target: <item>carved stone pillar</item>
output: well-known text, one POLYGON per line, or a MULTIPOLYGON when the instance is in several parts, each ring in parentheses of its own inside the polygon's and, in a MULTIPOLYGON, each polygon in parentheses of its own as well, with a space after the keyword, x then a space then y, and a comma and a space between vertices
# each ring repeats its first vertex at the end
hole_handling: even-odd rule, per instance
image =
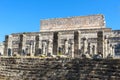
POLYGON ((92 44, 88 43, 88 54, 91 54, 91 45, 92 44))
POLYGON ((53 55, 57 55, 58 49, 58 32, 54 32, 53 35, 53 55))
POLYGON ((97 53, 102 56, 103 59, 105 57, 104 52, 104 31, 98 31, 97 34, 97 53))
POLYGON ((87 52, 87 47, 88 47, 87 43, 87 39, 85 38, 83 38, 83 54, 86 54, 87 52))
POLYGON ((9 35, 8 38, 8 43, 7 52, 7 56, 12 56, 13 55, 12 52, 12 37, 13 39, 12 35, 9 35))
POLYGON ((79 33, 80 32, 76 31, 74 33, 74 57, 76 58, 80 58, 79 47, 79 33))
POLYGON ((112 53, 113 59, 115 55, 114 46, 112 46, 112 53))
POLYGON ((40 50, 42 47, 42 37, 40 33, 39 35, 39 46, 38 46, 40 50))
POLYGON ((42 54, 42 38, 41 34, 40 34, 36 36, 36 40, 35 43, 36 41, 35 45, 36 43, 35 48, 35 56, 37 56, 41 54, 42 54))
POLYGON ((113 50, 112 52, 113 47, 111 43, 109 48, 110 50, 110 54, 112 58, 113 55, 113 50))
POLYGON ((34 38, 32 48, 33 49, 32 54, 34 57, 35 53, 35 47, 36 43, 35 39, 36 37, 34 35, 34 38))
POLYGON ((42 54, 46 55, 45 54, 45 42, 42 42, 42 54))
POLYGON ((94 56, 97 52, 96 45, 94 45, 94 51, 95 49, 94 54, 94 56))
POLYGON ((106 58, 109 50, 108 47, 108 41, 107 36, 105 36, 104 43, 104 57, 106 58))
POLYGON ((58 36, 58 43, 57 54, 59 54, 59 48, 61 48, 61 44, 60 41, 61 43, 60 39, 61 41, 60 37, 61 33, 59 31, 58 36))
POLYGON ((93 46, 90 44, 90 53, 91 55, 94 55, 94 51, 93 51, 94 50, 94 46, 93 46), (92 51, 93 51, 93 52, 92 51))
POLYGON ((4 54, 2 55, 7 56, 8 56, 8 40, 9 36, 7 35, 5 36, 5 40, 4 47, 5 45, 4 50, 4 54))
POLYGON ((36 42, 34 40, 32 47, 33 51, 32 49, 32 55, 35 56, 35 46, 36 42))
POLYGON ((53 51, 52 53, 52 39, 49 39, 48 44, 48 55, 52 55, 53 51))
POLYGON ((26 52, 25 50, 26 54, 27 54, 31 53, 29 51, 29 46, 26 46, 26 52))
POLYGON ((96 54, 95 44, 94 46, 93 44, 92 49, 92 56, 96 54))
POLYGON ((44 42, 42 44, 42 54, 47 55, 47 44, 48 43, 44 42))
POLYGON ((41 34, 39 34, 38 47, 37 52, 38 50, 38 54, 42 54, 42 38, 41 34))
POLYGON ((78 52, 80 53, 81 47, 81 33, 82 32, 78 31, 78 50, 79 48, 78 52))
POLYGON ((107 45, 108 47, 107 48, 108 52, 107 50, 107 56, 111 54, 111 52, 110 45, 111 47, 110 42, 108 39, 107 45))
POLYGON ((23 34, 20 34, 19 37, 20 38, 19 45, 19 51, 18 53, 21 57, 22 53, 22 48, 23 42, 22 44, 23 40, 23 34))
POLYGON ((23 34, 22 47, 22 54, 20 55, 25 55, 26 53, 25 49, 26 51, 26 36, 27 35, 23 34))
POLYGON ((72 41, 71 44, 71 50, 72 58, 74 58, 74 41, 72 41))
POLYGON ((33 51, 32 47, 32 43, 31 42, 29 48, 30 46, 30 56, 33 56, 32 49, 33 51))
POLYGON ((66 39, 65 42, 65 54, 68 54, 68 39, 66 39))

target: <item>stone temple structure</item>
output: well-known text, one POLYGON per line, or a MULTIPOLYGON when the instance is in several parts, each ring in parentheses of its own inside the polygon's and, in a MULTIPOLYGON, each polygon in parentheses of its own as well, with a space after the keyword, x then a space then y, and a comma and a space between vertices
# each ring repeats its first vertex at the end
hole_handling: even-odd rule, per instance
POLYGON ((112 30, 111 28, 107 28, 105 22, 104 16, 100 14, 96 15, 82 16, 75 17, 63 18, 59 18, 43 20, 40 21, 41 26, 40 27, 40 32, 33 32, 15 33, 10 35, 6 35, 5 37, 5 41, 4 56, 12 56, 16 55, 25 56, 38 56, 42 55, 49 56, 63 55, 72 58, 80 58, 85 56, 89 58, 93 57, 96 55, 100 55, 100 57, 105 58, 111 57, 115 58, 120 56, 120 30, 112 30))

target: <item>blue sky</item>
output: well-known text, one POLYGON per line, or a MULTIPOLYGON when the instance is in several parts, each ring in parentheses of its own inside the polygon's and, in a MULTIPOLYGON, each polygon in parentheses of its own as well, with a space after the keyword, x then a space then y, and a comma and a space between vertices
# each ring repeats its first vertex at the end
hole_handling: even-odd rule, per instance
POLYGON ((56 18, 66 17, 75 16, 91 15, 94 14, 104 14, 106 22, 107 27, 111 28, 115 30, 118 29, 120 29, 120 0, 0 0, 0 42, 4 41, 4 36, 12 33, 25 32, 38 32, 40 28, 40 21, 41 19, 56 18))

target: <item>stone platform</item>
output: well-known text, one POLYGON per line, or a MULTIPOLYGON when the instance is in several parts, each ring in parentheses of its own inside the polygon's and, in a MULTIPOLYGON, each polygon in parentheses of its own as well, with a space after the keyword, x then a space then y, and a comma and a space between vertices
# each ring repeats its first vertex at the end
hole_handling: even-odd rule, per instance
POLYGON ((64 58, 60 59, 52 58, 22 58, 4 57, 0 57, 0 80, 120 80, 120 60, 118 59, 113 59, 115 60, 109 59, 100 60, 82 59, 72 59, 64 58))

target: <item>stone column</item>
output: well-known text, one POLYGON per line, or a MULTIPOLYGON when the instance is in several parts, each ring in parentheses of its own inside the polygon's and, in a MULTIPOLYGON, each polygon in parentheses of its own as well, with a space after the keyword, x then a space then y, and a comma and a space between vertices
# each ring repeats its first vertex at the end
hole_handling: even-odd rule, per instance
POLYGON ((35 56, 37 56, 41 54, 42 52, 42 38, 41 34, 40 34, 36 36, 35 47, 35 56))
POLYGON ((74 58, 74 41, 72 41, 71 44, 71 50, 72 58, 74 58))
POLYGON ((2 55, 7 56, 8 56, 8 40, 9 36, 7 35, 5 36, 5 40, 4 47, 5 45, 4 50, 4 54, 2 55))
POLYGON ((98 31, 97 34, 97 54, 101 55, 103 59, 105 57, 104 52, 104 31, 98 31))
POLYGON ((97 52, 96 45, 94 45, 94 51, 95 49, 94 54, 94 56, 97 52))
POLYGON ((111 51, 110 46, 110 41, 108 39, 107 46, 108 46, 107 49, 107 56, 111 54, 111 53, 110 49, 111 51))
POLYGON ((8 38, 8 47, 7 52, 7 56, 12 56, 13 55, 12 52, 12 37, 13 39, 12 35, 9 35, 8 38))
POLYGON ((19 47, 18 51, 19 49, 18 53, 21 57, 22 53, 22 46, 23 38, 23 34, 20 34, 19 37, 19 45, 18 49, 19 47))
POLYGON ((35 45, 36 43, 35 39, 35 35, 34 38, 32 48, 33 49, 32 53, 33 57, 35 54, 35 45))
POLYGON ((26 54, 27 54, 31 53, 28 51, 30 50, 28 45, 27 47, 26 45, 26 54))
POLYGON ((95 48, 90 44, 90 54, 94 55, 93 51, 92 53, 93 50, 91 50, 95 48))
POLYGON ((40 33, 39 35, 39 46, 38 46, 40 50, 42 47, 42 37, 40 33))
POLYGON ((112 46, 112 53, 113 59, 115 55, 114 46, 112 46))
POLYGON ((48 55, 52 55, 52 39, 49 39, 48 44, 48 55))
POLYGON ((30 43, 30 56, 33 56, 32 49, 32 43, 30 43))
MULTIPOLYGON (((57 54, 59 54, 60 53, 60 50, 59 50, 62 46, 61 46, 61 36, 60 37, 61 33, 60 32, 58 33, 58 49, 57 49, 57 54)), ((61 52, 61 53, 63 53, 61 52)))
POLYGON ((32 55, 35 56, 35 46, 36 42, 34 40, 32 47, 33 51, 32 49, 32 55))
POLYGON ((78 31, 78 50, 79 48, 78 52, 80 53, 81 47, 81 33, 82 32, 78 31))
POLYGON ((87 39, 85 38, 83 38, 83 54, 86 54, 87 52, 87 45, 88 47, 87 43, 87 39))
POLYGON ((79 32, 78 31, 74 31, 74 57, 76 58, 80 58, 79 49, 79 32))
POLYGON ((25 49, 26 51, 26 36, 27 35, 23 34, 22 47, 22 54, 20 55, 25 55, 26 53, 25 49))
POLYGON ((88 43, 88 54, 91 54, 91 45, 92 44, 88 43))
POLYGON ((65 54, 68 54, 68 39, 66 39, 65 42, 65 54))
POLYGON ((42 36, 43 35, 39 34, 38 45, 38 49, 37 49, 40 55, 41 53, 42 55, 42 36))
POLYGON ((54 32, 53 35, 53 55, 57 55, 58 49, 58 32, 54 32))
POLYGON ((96 51, 95 45, 92 45, 92 43, 88 43, 88 54, 92 55, 93 57, 95 55, 96 51))
POLYGON ((42 54, 47 55, 47 53, 46 46, 47 46, 46 42, 43 42, 42 45, 42 54))
POLYGON ((112 52, 113 47, 111 43, 109 48, 110 50, 110 54, 112 58, 113 55, 113 50, 112 52))
POLYGON ((93 50, 92 56, 96 54, 96 52, 95 45, 92 46, 92 52, 93 50))
POLYGON ((108 46, 108 39, 107 38, 109 37, 105 36, 104 43, 104 57, 106 58, 108 54, 108 49, 109 51, 108 46))
POLYGON ((45 54, 45 45, 43 41, 42 43, 42 54, 46 55, 45 54))

